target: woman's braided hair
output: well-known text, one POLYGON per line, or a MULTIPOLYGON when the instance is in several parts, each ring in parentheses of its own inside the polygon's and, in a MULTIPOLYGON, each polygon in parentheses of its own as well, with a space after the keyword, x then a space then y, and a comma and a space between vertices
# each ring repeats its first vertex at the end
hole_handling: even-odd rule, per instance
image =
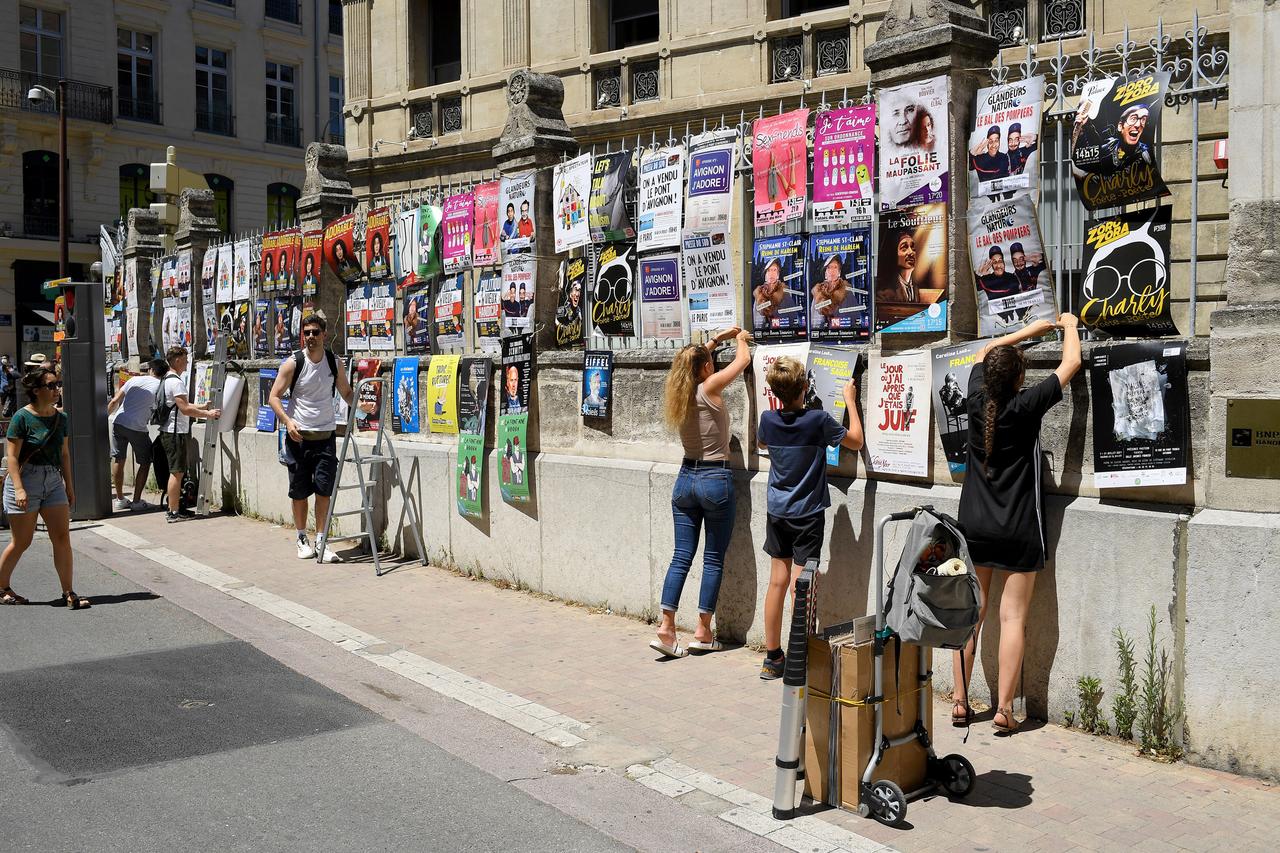
POLYGON ((1024 357, 1018 348, 1007 345, 1001 345, 992 348, 984 358, 983 386, 986 398, 984 416, 984 467, 990 471, 994 445, 996 422, 1001 408, 1009 402, 1017 392, 1025 367, 1024 357))

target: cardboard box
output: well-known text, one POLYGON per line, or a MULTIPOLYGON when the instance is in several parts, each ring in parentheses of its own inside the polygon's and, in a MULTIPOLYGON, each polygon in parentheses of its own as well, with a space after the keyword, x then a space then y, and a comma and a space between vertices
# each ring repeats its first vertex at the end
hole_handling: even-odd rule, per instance
MULTIPOLYGON (((810 637, 806 699, 806 730, 804 747, 806 794, 816 801, 852 810, 858 806, 860 780, 873 751, 875 729, 874 708, 843 704, 815 695, 815 691, 856 702, 873 694, 873 646, 871 642, 855 643, 855 634, 830 637, 810 637)), ((895 690, 896 643, 887 644, 883 660, 884 734, 891 739, 913 731, 918 717, 920 693, 915 690, 920 686, 925 696, 925 728, 932 731, 932 684, 927 680, 921 685, 918 647, 903 644, 903 664, 897 675, 898 686, 895 690)), ((872 778, 893 780, 908 794, 924 785, 927 751, 918 741, 895 747, 885 753, 872 778)))

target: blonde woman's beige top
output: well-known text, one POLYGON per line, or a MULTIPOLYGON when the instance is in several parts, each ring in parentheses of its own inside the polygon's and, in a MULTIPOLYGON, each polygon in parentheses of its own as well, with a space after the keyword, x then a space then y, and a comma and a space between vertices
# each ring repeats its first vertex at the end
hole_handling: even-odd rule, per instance
POLYGON ((718 404, 713 402, 700 383, 695 390, 695 406, 690 409, 681 428, 680 433, 685 458, 702 461, 723 461, 729 458, 730 429, 728 412, 722 400, 718 404))

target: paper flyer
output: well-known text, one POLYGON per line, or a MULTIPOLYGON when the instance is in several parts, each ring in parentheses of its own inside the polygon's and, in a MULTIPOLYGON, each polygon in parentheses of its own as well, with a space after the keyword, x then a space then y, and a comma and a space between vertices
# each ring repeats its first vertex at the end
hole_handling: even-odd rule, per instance
POLYGON ((589 218, 591 240, 595 243, 602 243, 627 240, 635 237, 635 231, 625 204, 625 189, 635 181, 632 172, 633 151, 622 151, 600 155, 594 157, 590 197, 589 218))
POLYGON ((797 234, 758 239, 754 242, 752 268, 752 321, 753 337, 763 342, 782 342, 806 339, 808 326, 807 283, 804 260, 804 239, 797 234))
POLYGON ((436 351, 441 352, 462 348, 465 344, 465 333, 463 313, 463 292, 464 274, 443 276, 439 284, 434 305, 434 323, 436 351))
POLYGON ((348 285, 358 284, 363 277, 363 271, 354 250, 354 236, 355 214, 347 214, 330 222, 324 230, 324 254, 325 260, 341 281, 348 285))
POLYGON ((474 200, 472 192, 465 192, 446 198, 443 208, 442 233, 442 249, 443 271, 447 274, 463 271, 471 266, 472 223, 474 200))
POLYGON ((807 175, 808 171, 806 135, 809 109, 800 109, 774 116, 767 116, 756 119, 753 126, 754 222, 757 228, 780 224, 795 219, 803 218, 807 199, 807 175))
POLYGON ((502 334, 502 275, 498 270, 482 270, 475 287, 473 302, 476 340, 476 346, 481 351, 500 355, 500 342, 502 334))
POLYGON ((970 375, 974 366, 977 352, 988 345, 989 341, 977 340, 957 345, 932 349, 932 391, 940 440, 952 475, 958 475, 966 472, 968 451, 968 392, 970 375))
POLYGON ((233 301, 239 301, 252 299, 253 293, 253 283, 251 275, 251 245, 248 239, 234 243, 233 301))
POLYGON ((439 230, 443 212, 439 206, 428 204, 419 206, 416 223, 418 251, 416 274, 418 279, 424 281, 442 272, 442 248, 439 230))
POLYGON ((366 220, 365 242, 366 252, 365 266, 370 281, 376 281, 392 276, 392 268, 390 258, 390 240, 391 219, 389 207, 380 207, 369 210, 366 220))
POLYGON ((474 240, 473 247, 473 266, 496 266, 501 262, 500 251, 498 202, 500 190, 500 181, 493 181, 478 184, 473 191, 474 212, 473 225, 474 240))
POLYGON ((734 326, 736 322, 736 303, 731 252, 726 231, 694 232, 686 230, 682 237, 682 279, 686 292, 689 329, 691 333, 696 331, 715 332, 734 326))
POLYGON ((1038 319, 1056 320, 1057 313, 1053 287, 1031 195, 1022 193, 1007 201, 996 201, 981 207, 970 207, 968 214, 968 248, 975 279, 979 333, 983 337, 1006 334, 1038 319))
POLYGON ((1187 483, 1189 450, 1189 411, 1185 341, 1142 341, 1093 348, 1089 360, 1093 424, 1094 484, 1098 489, 1130 487, 1180 485, 1187 483))
POLYGON ((504 261, 502 267, 502 283, 503 287, 502 304, 503 327, 507 329, 531 330, 534 314, 535 288, 534 275, 537 268, 532 256, 515 255, 504 261))
POLYGON ((946 75, 879 90, 880 141, 878 161, 882 212, 949 201, 949 87, 946 75))
POLYGON ((271 299, 259 299, 254 302, 252 344, 254 358, 266 358, 272 353, 269 338, 271 323, 271 299))
POLYGON ((679 247, 683 204, 683 181, 685 165, 683 146, 669 146, 646 152, 640 157, 637 211, 637 251, 642 252, 679 247))
MULTIPOLYGON (((853 376, 860 356, 860 350, 848 347, 835 347, 823 345, 812 345, 809 350, 807 361, 809 389, 806 399, 806 409, 821 408, 840 424, 846 425, 847 409, 844 398, 844 388, 853 376)), ((829 466, 839 466, 841 446, 826 447, 826 461, 829 466)))
POLYGON ((460 355, 437 355, 432 356, 428 369, 428 422, 431 433, 457 434, 458 430, 457 385, 457 377, 460 355))
POLYGON ((968 141, 968 170, 971 205, 980 197, 1024 191, 1034 197, 1039 185, 1041 119, 1044 97, 1045 77, 1038 76, 1001 85, 979 89, 976 95, 975 124, 968 141))
POLYGON ((393 273, 398 289, 403 289, 419 283, 417 272, 419 261, 418 223, 419 208, 411 208, 400 212, 391 222, 393 273))
POLYGON ((278 238, 276 233, 264 233, 261 240, 259 269, 260 273, 260 293, 269 294, 274 292, 276 288, 276 249, 278 238))
POLYGON ((502 246, 502 255, 504 260, 512 255, 533 252, 536 233, 535 205, 536 171, 529 171, 501 177, 498 201, 501 219, 498 236, 502 246))
POLYGON ((321 269, 323 248, 323 230, 313 230, 302 233, 301 252, 302 257, 300 274, 303 296, 308 297, 314 297, 318 290, 321 269))
POLYGON ((410 287, 405 291, 403 301, 403 324, 406 352, 412 355, 430 354, 431 318, 432 303, 430 299, 430 286, 423 284, 410 287))
POLYGON ((813 158, 813 195, 812 218, 815 225, 847 225, 855 221, 870 221, 873 213, 873 177, 875 173, 875 105, 866 105, 833 109, 818 113, 815 122, 813 158))
MULTIPOLYGON (((263 432, 274 432, 277 427, 277 418, 274 411, 269 404, 270 393, 278 374, 278 368, 264 368, 259 371, 259 403, 256 414, 256 430, 263 432)), ((197 386, 201 377, 197 374, 197 386)))
POLYGON ((1170 315, 1171 305, 1170 239, 1172 207, 1163 206, 1085 222, 1084 273, 1078 300, 1080 323, 1087 329, 1103 331, 1115 336, 1165 336, 1179 333, 1170 315))
POLYGON ((606 350, 587 350, 584 355, 581 396, 581 412, 584 418, 608 419, 611 415, 613 352, 606 350))
POLYGON ((457 506, 459 514, 465 517, 478 517, 482 514, 485 453, 485 425, 489 394, 489 386, 492 363, 489 358, 464 357, 460 361, 458 394, 459 426, 459 440, 456 464, 457 506))
POLYGON ((888 333, 911 332, 945 332, 947 327, 946 233, 947 227, 947 206, 942 203, 883 213, 880 219, 880 236, 875 286, 875 307, 874 330, 888 333))
POLYGON ((1086 83, 1080 96, 1071 132, 1073 170, 1081 202, 1091 211, 1164 196, 1170 193, 1159 171, 1160 147, 1157 142, 1162 107, 1170 87, 1171 71, 1159 71, 1135 78, 1113 77, 1086 83))
POLYGON ((869 470, 874 473, 928 477, 930 405, 930 353, 926 351, 907 351, 888 356, 871 355, 868 368, 866 413, 864 426, 869 470))
POLYGON ((631 337, 635 335, 635 322, 634 313, 635 293, 634 242, 613 242, 597 246, 595 286, 592 293, 590 310, 595 331, 604 336, 631 337))
POLYGON ((345 321, 346 347, 348 352, 369 350, 368 312, 370 291, 368 286, 357 286, 348 289, 345 302, 345 321))
MULTIPOLYGON (((373 431, 379 428, 382 415, 382 383, 371 383, 358 390, 358 404, 373 403, 373 413, 367 413, 357 407, 356 424, 358 431, 373 431)), ((381 362, 381 358, 360 358, 356 363, 355 375, 357 388, 360 380, 379 377, 381 362)))
POLYGON ((394 285, 389 279, 378 283, 367 285, 365 289, 368 296, 368 303, 365 316, 369 339, 368 348, 373 351, 395 351, 395 310, 394 285))
POLYGON ((738 133, 736 129, 720 129, 693 136, 689 144, 689 175, 686 187, 684 232, 700 230, 719 230, 728 233, 732 218, 734 169, 738 148, 738 133))
POLYGON ((590 152, 575 158, 555 165, 553 172, 554 245, 556 253, 563 253, 587 245, 591 238, 587 212, 592 182, 592 158, 590 152))
POLYGON ((531 335, 523 334, 504 338, 502 342, 502 380, 496 442, 501 464, 500 486, 504 500, 511 503, 522 503, 529 501, 528 466, 531 461, 528 457, 527 428, 530 393, 533 376, 533 340, 531 335))
POLYGON ((647 339, 679 340, 685 336, 680 273, 680 256, 676 254, 644 256, 639 262, 641 303, 642 336, 647 339))
POLYGON ((808 287, 809 323, 809 338, 815 342, 846 343, 869 341, 871 330, 871 290, 870 257, 871 232, 869 228, 813 233, 808 237, 806 270, 808 287))
POLYGON ((393 415, 393 431, 401 433, 420 433, 418 390, 419 361, 417 357, 401 357, 394 360, 393 415))
POLYGON ((587 259, 583 257, 573 257, 562 261, 559 268, 558 287, 558 296, 555 320, 555 339, 558 348, 571 348, 583 345, 585 336, 584 309, 587 286, 587 259))

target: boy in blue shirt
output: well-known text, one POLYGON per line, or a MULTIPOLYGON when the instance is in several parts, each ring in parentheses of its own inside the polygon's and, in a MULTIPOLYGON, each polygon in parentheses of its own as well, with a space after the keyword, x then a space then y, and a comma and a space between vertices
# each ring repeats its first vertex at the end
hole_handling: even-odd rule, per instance
POLYGON ((842 390, 850 423, 848 430, 822 409, 805 410, 804 401, 808 385, 805 365, 786 355, 770 365, 765 378, 770 389, 783 406, 780 410, 763 412, 757 433, 758 445, 769 450, 770 466, 767 496, 767 520, 764 550, 771 556, 771 574, 764 607, 765 655, 760 678, 773 681, 783 675, 784 657, 781 645, 782 612, 786 596, 807 561, 820 555, 825 532, 825 510, 830 506, 826 470, 826 448, 837 444, 856 452, 863 446, 863 431, 856 404, 856 381, 852 377, 842 390))

